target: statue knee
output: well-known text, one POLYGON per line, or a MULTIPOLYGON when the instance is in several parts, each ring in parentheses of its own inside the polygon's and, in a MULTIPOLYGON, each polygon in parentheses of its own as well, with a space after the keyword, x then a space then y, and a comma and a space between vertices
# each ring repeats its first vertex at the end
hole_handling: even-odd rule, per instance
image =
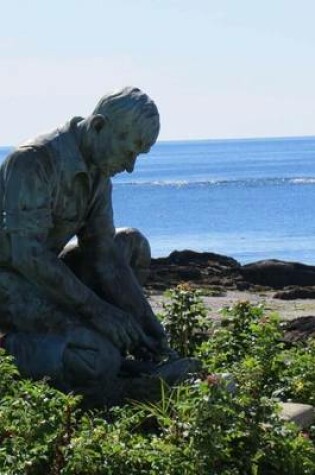
POLYGON ((84 327, 79 327, 73 330, 69 336, 63 355, 63 369, 64 379, 70 386, 70 387, 83 393, 94 391, 96 387, 100 387, 102 393, 107 387, 109 388, 120 371, 121 363, 121 356, 119 351, 110 341, 96 333, 84 327))
POLYGON ((4 339, 4 347, 8 354, 12 355, 17 366, 23 377, 27 377, 36 380, 47 378, 51 381, 52 385, 65 392, 72 391, 85 395, 101 395, 111 393, 113 384, 119 373, 121 365, 121 355, 111 342, 90 330, 80 326, 74 329, 66 335, 32 334, 21 332, 9 332, 4 339))
POLYGON ((80 278, 83 274, 84 264, 83 259, 82 252, 80 248, 77 243, 69 242, 64 248, 58 257, 72 270, 72 272, 80 278))
POLYGON ((47 378, 54 383, 58 381, 58 387, 62 387, 63 363, 63 355, 66 345, 66 341, 63 336, 40 334, 32 334, 20 331, 10 331, 5 336, 3 346, 7 353, 13 357, 14 361, 22 376, 36 380, 47 378))
POLYGON ((151 248, 148 239, 138 230, 134 228, 117 228, 115 236, 115 241, 125 259, 132 268, 137 279, 140 284, 143 285, 149 276, 149 272, 151 259, 151 248))

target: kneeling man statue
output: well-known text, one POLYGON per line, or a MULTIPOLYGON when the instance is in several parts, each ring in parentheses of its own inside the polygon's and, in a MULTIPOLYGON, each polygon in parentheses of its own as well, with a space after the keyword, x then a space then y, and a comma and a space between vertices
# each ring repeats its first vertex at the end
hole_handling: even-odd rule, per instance
POLYGON ((52 384, 63 391, 74 391, 96 404, 118 404, 127 399, 151 399, 159 390, 161 379, 171 386, 196 369, 196 361, 176 358, 167 343, 165 333, 144 295, 141 286, 148 271, 150 260, 150 247, 146 238, 136 229, 114 229, 110 177, 123 171, 132 172, 138 155, 149 151, 159 134, 159 115, 155 103, 138 88, 126 88, 118 92, 107 95, 100 100, 92 114, 88 118, 75 117, 62 127, 25 143, 8 156, 0 168, 0 330, 2 334, 1 345, 13 356, 22 375, 35 379, 48 378, 52 384), (68 242, 76 235, 77 245, 68 242))

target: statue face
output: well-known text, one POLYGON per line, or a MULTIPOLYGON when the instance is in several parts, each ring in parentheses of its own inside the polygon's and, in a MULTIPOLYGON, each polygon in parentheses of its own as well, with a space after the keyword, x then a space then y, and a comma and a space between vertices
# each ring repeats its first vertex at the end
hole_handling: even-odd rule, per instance
POLYGON ((126 171, 130 174, 134 169, 136 159, 139 154, 149 152, 150 147, 143 143, 143 141, 139 132, 136 128, 125 128, 121 125, 118 124, 113 127, 106 125, 103 129, 99 131, 97 140, 94 139, 92 160, 102 171, 105 176, 113 176, 121 172, 126 171))

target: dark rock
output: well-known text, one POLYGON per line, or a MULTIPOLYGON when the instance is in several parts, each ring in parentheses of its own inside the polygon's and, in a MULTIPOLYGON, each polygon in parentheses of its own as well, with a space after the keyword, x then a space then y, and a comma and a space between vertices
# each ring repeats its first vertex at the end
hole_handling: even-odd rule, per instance
POLYGON ((244 290, 248 290, 250 288, 250 284, 248 282, 242 281, 238 281, 240 282, 236 282, 236 286, 237 290, 244 291, 244 290))
POLYGON ((294 262, 289 262, 277 260, 264 260, 242 266, 240 272, 244 279, 245 280, 251 283, 267 286, 277 289, 292 285, 301 286, 310 286, 315 285, 315 266, 308 265, 294 262))
POLYGON ((293 320, 284 324, 283 328, 285 333, 284 340, 285 343, 294 343, 299 341, 303 341, 308 338, 315 337, 315 316, 307 316, 303 317, 300 317, 293 320))
POLYGON ((185 250, 181 251, 174 251, 166 258, 167 262, 171 264, 182 265, 199 265, 209 267, 218 266, 221 270, 222 266, 229 268, 233 267, 239 268, 240 264, 234 259, 230 257, 218 254, 206 252, 197 252, 190 250, 185 250))
POLYGON ((221 281, 220 276, 215 277, 211 276, 210 276, 208 280, 208 284, 211 286, 222 286, 222 279, 221 281))
POLYGON ((250 290, 254 291, 276 289, 285 289, 285 292, 277 293, 274 297, 283 299, 306 298, 315 298, 315 266, 308 265, 295 262, 289 262, 277 260, 266 260, 254 262, 243 266, 237 261, 230 257, 208 252, 197 252, 189 250, 172 252, 168 257, 153 259, 150 268, 151 273, 146 286, 149 290, 163 290, 187 281, 190 285, 202 288, 206 288, 212 285, 219 285, 227 289, 250 290), (284 288, 294 286, 295 290, 284 288), (310 287, 307 289, 300 289, 300 287, 310 287))
POLYGON ((303 287, 305 288, 298 287, 294 287, 294 288, 282 290, 283 291, 278 291, 273 297, 273 298, 285 300, 306 299, 314 299, 315 297, 315 287, 303 287))
POLYGON ((174 251, 168 257, 162 258, 152 259, 151 266, 151 273, 146 286, 150 289, 165 289, 179 284, 183 282, 189 282, 190 285, 198 287, 207 287, 215 284, 236 288, 234 284, 234 278, 242 279, 239 273, 240 265, 236 260, 230 257, 208 252, 202 253, 188 250, 182 251, 174 251))
POLYGON ((177 272, 179 277, 186 281, 189 280, 200 280, 202 277, 202 275, 199 269, 190 266, 187 268, 179 268, 177 272))

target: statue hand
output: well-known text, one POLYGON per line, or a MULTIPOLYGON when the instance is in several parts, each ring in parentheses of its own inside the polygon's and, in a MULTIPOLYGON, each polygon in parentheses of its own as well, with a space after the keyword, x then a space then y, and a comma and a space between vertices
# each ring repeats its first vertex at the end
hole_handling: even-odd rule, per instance
POLYGON ((163 360, 177 359, 179 356, 177 352, 170 347, 167 339, 165 335, 164 336, 164 337, 158 340, 156 350, 156 359, 163 360))
POLYGON ((151 306, 147 306, 144 316, 142 319, 143 323, 143 327, 146 333, 147 334, 152 338, 158 342, 165 340, 166 340, 166 337, 165 330, 162 324, 152 310, 151 306))
POLYGON ((152 351, 154 350, 151 339, 147 337, 139 325, 132 316, 125 312, 118 309, 115 312, 109 316, 99 315, 93 319, 94 326, 104 335, 109 338, 116 347, 123 351, 130 350, 138 347, 143 346, 152 351))
POLYGON ((146 342, 149 341, 149 345, 147 344, 138 347, 134 349, 132 353, 138 360, 159 362, 162 361, 178 359, 179 357, 176 351, 171 349, 168 342, 166 337, 158 339, 158 340, 148 336, 146 336, 146 342))

